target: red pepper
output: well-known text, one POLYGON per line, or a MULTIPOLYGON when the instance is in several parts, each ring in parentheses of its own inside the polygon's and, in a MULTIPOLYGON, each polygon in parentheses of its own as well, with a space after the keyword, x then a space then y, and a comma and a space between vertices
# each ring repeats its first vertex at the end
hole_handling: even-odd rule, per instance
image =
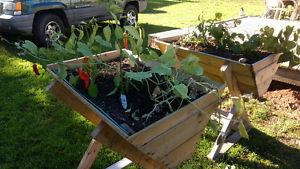
POLYGON ((128 41, 126 32, 124 32, 124 48, 127 49, 128 49, 128 41))
POLYGON ((32 65, 33 71, 36 75, 40 75, 39 71, 36 64, 34 64, 32 65))
POLYGON ((86 73, 84 72, 83 72, 82 68, 78 68, 78 71, 80 79, 84 81, 85 86, 86 90, 88 90, 90 83, 90 72, 88 69, 86 73))

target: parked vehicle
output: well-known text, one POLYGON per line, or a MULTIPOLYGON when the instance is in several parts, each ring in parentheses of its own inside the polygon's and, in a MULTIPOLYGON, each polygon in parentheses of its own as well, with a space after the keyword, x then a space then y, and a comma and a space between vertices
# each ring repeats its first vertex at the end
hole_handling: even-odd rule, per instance
MULTIPOLYGON (((110 20, 112 18, 104 3, 98 3, 97 0, 21 0, 0 0, 0 32, 13 33, 18 33, 32 35, 37 43, 44 45, 48 43, 53 34, 64 34, 70 25, 75 25, 93 18, 100 20, 110 20)), ((138 13, 142 11, 147 7, 147 0, 123 0, 117 4, 123 9, 123 14, 118 14, 121 24, 126 25, 132 25, 136 23, 138 19, 138 13)))

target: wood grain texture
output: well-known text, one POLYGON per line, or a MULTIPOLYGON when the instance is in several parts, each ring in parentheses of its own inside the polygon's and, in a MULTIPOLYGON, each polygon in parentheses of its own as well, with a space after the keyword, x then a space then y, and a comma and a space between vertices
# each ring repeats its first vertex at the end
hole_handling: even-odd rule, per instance
POLYGON ((109 147, 111 149, 115 151, 120 153, 125 156, 129 159, 140 165, 146 169, 162 169, 169 168, 158 161, 153 159, 147 155, 143 153, 134 146, 131 144, 117 133, 108 125, 104 123, 102 123, 94 130, 93 135, 94 139, 109 147))

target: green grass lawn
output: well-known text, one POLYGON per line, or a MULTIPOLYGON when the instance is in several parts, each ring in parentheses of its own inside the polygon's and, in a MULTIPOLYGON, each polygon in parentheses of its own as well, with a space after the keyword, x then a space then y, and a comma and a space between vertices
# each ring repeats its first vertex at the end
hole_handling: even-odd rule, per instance
MULTIPOLYGON (((51 79, 47 72, 42 71, 40 76, 35 76, 31 70, 32 63, 18 57, 15 49, 3 43, 0 43, 0 140, 0 169, 69 169, 76 168, 90 141, 90 134, 95 127, 78 114, 58 101, 50 95, 45 90, 51 79)), ((226 165, 234 165, 238 168, 300 168, 300 147, 292 143, 286 143, 280 139, 283 134, 300 140, 299 121, 289 118, 286 112, 281 112, 279 118, 271 124, 267 123, 270 114, 268 101, 260 102, 256 100, 252 100, 247 103, 255 128, 250 133, 250 140, 242 140, 233 148, 217 163, 209 161, 206 157, 212 146, 218 134, 213 124, 205 129, 205 133, 199 142, 196 151, 191 159, 184 162, 179 168, 220 168, 224 169, 226 165)), ((149 0, 148 8, 139 18, 147 33, 157 32, 177 28, 187 27, 197 24, 197 18, 199 14, 204 13, 206 18, 214 16, 214 12, 223 12, 224 19, 238 16, 240 7, 244 7, 246 14, 260 15, 264 9, 264 1, 260 0, 247 1, 241 0, 232 1, 226 0, 210 0, 206 1, 200 0, 149 0)), ((118 154, 104 147, 95 161, 93 168, 105 168, 123 157, 118 154)), ((139 168, 135 165, 131 165, 127 168, 139 168)))

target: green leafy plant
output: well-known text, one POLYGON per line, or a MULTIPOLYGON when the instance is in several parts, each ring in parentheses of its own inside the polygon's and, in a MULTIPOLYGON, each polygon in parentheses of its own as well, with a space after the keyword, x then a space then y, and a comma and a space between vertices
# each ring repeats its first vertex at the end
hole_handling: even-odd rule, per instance
POLYGON ((139 124, 146 126, 153 122, 157 115, 163 111, 166 115, 179 109, 186 104, 190 103, 204 94, 210 91, 214 88, 203 75, 203 69, 198 66, 199 59, 192 55, 180 61, 176 58, 174 46, 169 46, 166 52, 160 55, 154 51, 143 47, 143 31, 141 27, 135 26, 125 26, 122 28, 117 25, 109 24, 101 29, 93 19, 87 25, 89 29, 82 27, 76 27, 72 26, 70 38, 65 42, 53 42, 52 48, 39 48, 29 41, 23 43, 18 45, 19 48, 28 53, 28 55, 45 60, 47 62, 58 62, 58 68, 51 70, 56 73, 60 79, 66 81, 75 88, 92 99, 103 99, 103 97, 109 97, 118 98, 117 102, 121 105, 120 109, 130 114, 129 117, 117 117, 122 119, 124 118, 135 119, 127 125, 139 124), (147 112, 142 112, 141 107, 135 107, 127 101, 131 95, 132 91, 141 91, 145 89, 147 96, 147 100, 154 106, 147 112), (105 49, 114 49, 119 51, 120 56, 114 60, 110 61, 102 61, 93 56, 100 52, 105 51, 105 49), (63 62, 65 56, 79 58, 83 56, 82 63, 78 63, 70 68, 63 62), (112 83, 114 87, 109 90, 103 86, 99 80, 103 81, 111 79, 105 83, 112 83), (47 55, 51 51, 56 54, 60 58, 47 55))
MULTIPOLYGON (((255 34, 250 36, 239 33, 230 32, 225 22, 221 22, 221 18, 222 14, 217 13, 214 19, 210 19, 206 20, 201 17, 199 17, 200 22, 197 27, 197 31, 193 33, 183 37, 179 39, 178 44, 182 46, 186 46, 196 50, 205 51, 211 52, 213 50, 220 51, 217 53, 224 53, 222 54, 230 53, 232 59, 240 60, 242 58, 243 62, 247 62, 249 60, 253 60, 257 61, 261 59, 266 56, 266 53, 283 53, 279 61, 279 62, 290 61, 290 67, 300 63, 300 46, 298 42, 300 31, 300 29, 295 31, 294 27, 288 26, 284 29, 280 31, 277 35, 274 35, 274 29, 267 26, 261 29, 261 34, 255 34)), ((241 20, 234 20, 234 25, 240 24, 241 20)))

